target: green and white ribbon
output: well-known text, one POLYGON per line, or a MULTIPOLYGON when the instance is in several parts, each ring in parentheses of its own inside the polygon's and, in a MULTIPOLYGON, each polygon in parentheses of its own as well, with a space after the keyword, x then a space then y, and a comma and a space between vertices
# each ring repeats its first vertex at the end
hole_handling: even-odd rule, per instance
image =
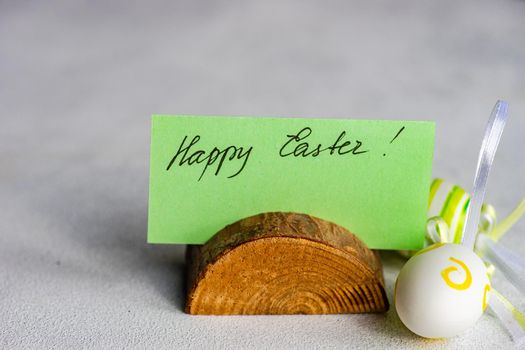
MULTIPOLYGON (((475 251, 486 262, 489 279, 496 269, 502 272, 505 277, 525 296, 525 259, 497 242, 525 213, 525 197, 512 213, 499 224, 496 224, 496 212, 494 207, 488 204, 483 204, 483 200, 490 170, 507 118, 508 104, 503 101, 497 101, 486 128, 479 156, 472 194, 472 197, 461 187, 448 183, 442 179, 434 179, 430 188, 427 227, 425 241, 425 247, 437 243, 452 243, 461 244, 475 251)), ((508 331, 516 344, 521 345, 525 344, 525 316, 502 295, 492 287, 491 294, 495 297, 489 298, 488 305, 493 314, 497 316, 502 324, 508 331)), ((417 253, 416 251, 399 251, 403 256, 410 257, 417 253)))
MULTIPOLYGON (((475 249, 476 253, 486 262, 490 276, 497 269, 525 296, 525 259, 497 242, 525 213, 525 197, 514 211, 500 223, 496 225, 496 212, 493 206, 484 203, 481 210, 475 249)), ((461 187, 449 183, 441 179, 434 179, 431 185, 428 210, 428 216, 426 238, 426 245, 437 243, 460 243, 465 221, 467 208, 470 202, 470 195, 461 187)), ((489 308, 499 319, 517 344, 525 344, 525 316, 502 295, 493 288, 491 292, 494 297, 489 299, 489 308)), ((402 252, 405 256, 414 254, 416 252, 402 252)))
MULTIPOLYGON (((508 104, 504 101, 498 101, 493 109, 486 128, 479 155, 475 178, 471 197, 465 190, 458 186, 450 184, 441 179, 435 179, 431 184, 429 200, 426 244, 443 243, 452 243, 461 244, 474 251, 487 263, 489 278, 495 269, 501 270, 505 277, 525 296, 525 259, 497 242, 525 212, 525 198, 518 206, 501 224, 496 225, 496 212, 494 207, 483 203, 484 196, 489 174, 502 133, 506 123, 508 111, 508 104)), ((492 288, 492 293, 495 297, 489 299, 489 308, 494 313, 509 332, 516 343, 525 344, 525 316, 502 295, 492 288)), ((401 252, 405 255, 413 256, 414 252, 401 252)))
MULTIPOLYGON (((446 182, 442 179, 434 179, 431 185, 429 200, 428 218, 438 217, 444 220, 447 224, 448 232, 447 242, 460 243, 470 201, 470 196, 463 188, 446 182)), ((489 232, 494 228, 496 221, 496 212, 493 206, 486 204, 482 204, 478 232, 483 233, 489 232)))

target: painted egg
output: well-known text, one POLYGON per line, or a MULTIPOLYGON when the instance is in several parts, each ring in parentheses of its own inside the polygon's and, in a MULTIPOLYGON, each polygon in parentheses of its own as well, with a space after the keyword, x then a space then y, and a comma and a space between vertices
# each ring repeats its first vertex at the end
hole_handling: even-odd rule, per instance
POLYGON ((421 250, 407 262, 400 272, 396 282, 395 291, 395 307, 402 322, 413 332, 423 337, 430 338, 440 338, 453 337, 470 327, 479 319, 486 307, 488 300, 490 288, 490 283, 485 265, 481 259, 472 251, 459 244, 444 243, 438 243, 421 250))

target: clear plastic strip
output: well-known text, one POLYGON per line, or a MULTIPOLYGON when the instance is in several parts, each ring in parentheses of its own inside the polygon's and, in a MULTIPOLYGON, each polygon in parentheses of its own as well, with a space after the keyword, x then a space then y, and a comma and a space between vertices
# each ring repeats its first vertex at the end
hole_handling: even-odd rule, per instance
POLYGON ((471 199, 467 212, 465 225, 463 231, 461 244, 473 250, 478 231, 478 227, 480 219, 480 214, 490 170, 492 165, 499 142, 502 133, 507 119, 508 107, 508 103, 504 101, 497 101, 487 125, 481 147, 478 162, 471 199))

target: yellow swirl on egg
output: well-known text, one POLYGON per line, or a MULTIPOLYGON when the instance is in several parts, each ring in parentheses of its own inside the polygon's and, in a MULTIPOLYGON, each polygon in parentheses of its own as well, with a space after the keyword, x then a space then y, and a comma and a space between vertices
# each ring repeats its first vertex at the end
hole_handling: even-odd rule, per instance
POLYGON ((455 266, 451 266, 441 271, 442 277, 448 286, 454 289, 459 290, 466 290, 471 286, 472 282, 472 276, 470 271, 464 262, 461 261, 461 260, 451 257, 448 259, 457 264, 464 270, 465 274, 465 280, 461 283, 457 283, 451 280, 449 276, 452 272, 458 271, 458 268, 455 266))
POLYGON ((482 310, 484 311, 486 309, 487 305, 487 295, 491 288, 490 284, 486 284, 484 290, 482 305, 482 310))

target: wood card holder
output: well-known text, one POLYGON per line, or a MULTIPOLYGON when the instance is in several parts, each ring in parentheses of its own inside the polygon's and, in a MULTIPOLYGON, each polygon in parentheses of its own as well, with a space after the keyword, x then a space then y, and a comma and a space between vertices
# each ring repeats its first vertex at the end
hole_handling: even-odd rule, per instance
POLYGON ((367 248, 365 244, 347 230, 333 223, 307 215, 294 213, 275 212, 261 214, 240 220, 222 229, 204 245, 189 245, 186 253, 187 267, 187 298, 185 311, 190 314, 215 315, 296 314, 325 314, 383 312, 388 309, 388 301, 385 293, 381 262, 377 253, 367 248))

